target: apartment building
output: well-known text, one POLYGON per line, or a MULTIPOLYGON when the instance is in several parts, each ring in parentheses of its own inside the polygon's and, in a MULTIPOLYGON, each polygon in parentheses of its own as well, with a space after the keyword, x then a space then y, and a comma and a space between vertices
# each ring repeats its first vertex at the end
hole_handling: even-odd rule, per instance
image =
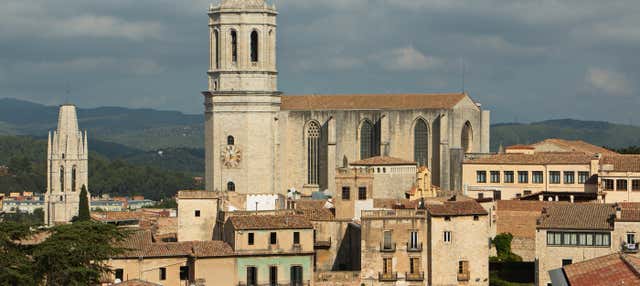
POLYGON ((599 184, 599 189, 605 196, 605 201, 610 203, 621 202, 640 202, 640 155, 621 155, 617 156, 611 156, 603 157, 600 163, 600 169, 598 178, 599 184))
POLYGON ((488 214, 481 205, 473 200, 459 201, 451 201, 426 200, 423 206, 412 209, 384 209, 363 211, 361 219, 363 240, 362 249, 362 257, 361 282, 368 285, 488 285, 489 230, 488 221, 488 214))
POLYGON ((545 208, 538 221, 536 236, 536 285, 551 285, 550 271, 575 263, 619 252, 633 254, 638 252, 637 236, 640 231, 640 210, 637 204, 576 204, 556 205, 545 208))
MULTIPOLYGON (((596 154, 577 152, 537 152, 534 147, 526 146, 515 146, 506 149, 505 153, 485 155, 470 155, 463 162, 463 186, 467 195, 476 198, 492 197, 496 200, 509 200, 539 194, 546 194, 545 199, 557 200, 557 197, 549 194, 586 193, 592 193, 596 197, 600 155, 596 154)), ((569 200, 574 200, 571 195, 569 200)))

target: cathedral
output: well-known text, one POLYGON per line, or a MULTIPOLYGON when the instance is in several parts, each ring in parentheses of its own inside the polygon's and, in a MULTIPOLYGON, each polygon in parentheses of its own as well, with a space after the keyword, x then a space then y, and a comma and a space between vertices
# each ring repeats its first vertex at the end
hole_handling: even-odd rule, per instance
POLYGON ((48 136, 47 160, 47 192, 45 196, 45 225, 54 225, 68 223, 78 214, 80 193, 83 186, 88 187, 88 157, 87 134, 81 132, 78 125, 75 105, 65 104, 60 107, 57 130, 48 136))
POLYGON ((208 90, 203 92, 205 109, 206 185, 207 191, 233 191, 243 194, 282 194, 291 189, 301 190, 304 195, 326 190, 335 195, 336 168, 347 167, 352 162, 374 157, 393 157, 414 162, 431 170, 433 183, 442 190, 461 191, 461 163, 465 153, 487 153, 489 149, 490 112, 483 109, 465 93, 433 94, 365 94, 343 95, 285 95, 277 89, 277 9, 263 0, 222 0, 220 4, 209 8, 210 46, 210 59, 208 73, 208 90))

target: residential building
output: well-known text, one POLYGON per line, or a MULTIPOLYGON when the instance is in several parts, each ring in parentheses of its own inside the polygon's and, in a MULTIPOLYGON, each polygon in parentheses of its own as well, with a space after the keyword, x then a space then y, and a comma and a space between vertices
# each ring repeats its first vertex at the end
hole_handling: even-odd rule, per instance
POLYGON ((221 208, 220 198, 217 192, 199 191, 186 191, 178 191, 177 201, 178 205, 178 241, 207 241, 215 239, 221 239, 222 235, 220 227, 223 222, 223 217, 219 217, 219 212, 221 208))
POLYGON ((400 196, 402 197, 404 193, 401 191, 409 190, 416 184, 417 162, 386 156, 377 156, 349 163, 352 168, 365 169, 369 169, 373 177, 373 191, 371 195, 374 198, 392 198, 400 196))
POLYGON ((142 197, 141 199, 137 199, 129 200, 128 203, 128 208, 132 210, 134 210, 146 207, 152 206, 156 204, 156 201, 145 199, 142 197))
POLYGON ((107 212, 118 211, 122 211, 126 208, 124 208, 124 204, 122 201, 116 200, 91 200, 90 205, 90 210, 93 211, 103 211, 107 212))
MULTIPOLYGON (((486 155, 468 156, 463 163, 463 182, 467 195, 478 198, 492 197, 496 200, 502 200, 515 199, 528 196, 535 196, 546 193, 545 198, 557 199, 553 194, 561 195, 567 193, 590 193, 597 198, 597 179, 600 156, 585 153, 547 152, 535 152, 529 149, 507 149, 506 153, 486 155)), ((570 200, 573 196, 568 196, 570 200)))
POLYGON ((570 204, 550 206, 544 209, 538 221, 536 236, 536 285, 550 285, 551 279, 549 271, 574 263, 615 253, 621 252, 634 254, 638 252, 637 234, 640 233, 640 209, 638 205, 630 204, 609 204, 591 203, 589 204, 570 204))
POLYGON ((36 209, 44 210, 45 206, 44 195, 36 195, 34 196, 13 196, 8 198, 0 199, 0 206, 2 211, 8 213, 14 213, 19 212, 32 214, 36 209))
POLYGON ((374 170, 369 168, 340 168, 336 170, 335 182, 338 193, 334 194, 335 215, 337 219, 346 219, 350 220, 354 218, 359 218, 361 210, 373 208, 373 199, 374 170))
POLYGON ((314 240, 313 225, 302 216, 292 215, 232 215, 227 220, 224 227, 224 240, 230 244, 236 255, 236 273, 239 285, 272 285, 276 284, 311 285, 313 280, 314 240))
POLYGON ((426 200, 424 206, 411 209, 398 209, 364 210, 361 217, 362 231, 361 281, 367 285, 385 285, 399 283, 403 285, 488 285, 489 229, 489 221, 488 214, 481 205, 473 200, 456 200, 426 200))
POLYGON ((609 203, 624 202, 640 202, 640 155, 621 155, 617 156, 604 156, 600 162, 600 169, 598 179, 599 190, 605 195, 605 201, 609 203))

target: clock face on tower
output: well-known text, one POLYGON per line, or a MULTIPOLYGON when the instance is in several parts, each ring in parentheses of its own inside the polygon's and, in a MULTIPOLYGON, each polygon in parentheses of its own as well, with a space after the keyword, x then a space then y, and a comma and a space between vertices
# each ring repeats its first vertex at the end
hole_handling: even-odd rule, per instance
POLYGON ((221 152, 221 160, 225 167, 230 168, 236 168, 240 164, 242 156, 241 150, 236 146, 234 145, 226 145, 221 152))

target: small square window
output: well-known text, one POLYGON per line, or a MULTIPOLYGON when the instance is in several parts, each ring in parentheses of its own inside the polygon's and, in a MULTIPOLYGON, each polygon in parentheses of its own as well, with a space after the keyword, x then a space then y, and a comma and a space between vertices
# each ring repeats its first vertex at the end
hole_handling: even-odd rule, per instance
POLYGON ((473 218, 474 221, 478 221, 479 220, 479 216, 478 215, 474 215, 473 218))
POLYGON ((449 216, 445 216, 444 219, 446 221, 451 221, 451 217, 449 216))
POLYGON ((358 199, 361 200, 366 200, 367 198, 367 188, 365 187, 359 187, 358 192, 358 199))
POLYGON ((195 210, 195 217, 200 217, 201 213, 200 214, 200 210, 195 210))
POLYGON ((277 243, 277 233, 275 232, 271 232, 270 235, 270 244, 274 245, 275 244, 277 243))
POLYGON ((180 271, 179 276, 180 274, 180 280, 183 281, 189 280, 189 267, 187 266, 180 266, 180 271))
POLYGON ((294 232, 293 235, 293 243, 296 244, 300 244, 300 232, 294 232))
POLYGON ((563 259, 562 261, 562 265, 563 267, 569 265, 573 264, 572 263, 572 259, 563 259))
POLYGON ((350 200, 350 188, 347 186, 343 187, 342 188, 342 200, 350 200))
POLYGON ((254 245, 254 233, 248 233, 248 245, 254 245))
POLYGON ((444 231, 444 236, 443 238, 444 242, 451 242, 451 238, 452 236, 451 231, 444 231))
POLYGON ((159 274, 159 280, 163 281, 166 280, 166 268, 162 267, 158 270, 160 271, 159 274))

